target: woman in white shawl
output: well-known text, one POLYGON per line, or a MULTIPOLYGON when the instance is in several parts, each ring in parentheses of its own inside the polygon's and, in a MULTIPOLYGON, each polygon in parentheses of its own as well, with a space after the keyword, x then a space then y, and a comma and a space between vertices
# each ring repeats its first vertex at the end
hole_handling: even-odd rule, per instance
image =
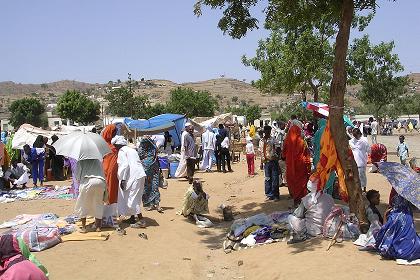
POLYGON ((87 233, 86 222, 86 217, 91 216, 95 217, 95 228, 97 232, 101 230, 103 212, 105 188, 106 188, 105 178, 101 161, 97 160, 89 159, 78 161, 77 166, 76 178, 79 183, 79 195, 76 202, 75 209, 75 213, 80 217, 82 224, 81 233, 87 233))

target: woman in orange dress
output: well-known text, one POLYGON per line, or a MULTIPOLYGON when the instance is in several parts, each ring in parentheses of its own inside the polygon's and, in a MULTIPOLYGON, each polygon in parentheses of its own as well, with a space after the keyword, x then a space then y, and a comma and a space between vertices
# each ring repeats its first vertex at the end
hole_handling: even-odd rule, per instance
POLYGON ((106 180, 108 197, 108 204, 112 204, 117 203, 118 197, 118 189, 119 185, 118 176, 118 163, 117 165, 118 152, 114 145, 111 144, 111 140, 117 133, 117 128, 115 124, 110 124, 104 128, 101 135, 108 144, 111 150, 111 153, 106 155, 103 160, 104 175, 106 180))
POLYGON ((296 125, 290 127, 285 140, 282 152, 282 158, 285 158, 286 164, 286 178, 289 191, 290 194, 294 200, 295 204, 298 205, 300 201, 307 193, 306 187, 310 174, 311 169, 310 154, 309 150, 302 136, 302 131, 300 127, 296 125))

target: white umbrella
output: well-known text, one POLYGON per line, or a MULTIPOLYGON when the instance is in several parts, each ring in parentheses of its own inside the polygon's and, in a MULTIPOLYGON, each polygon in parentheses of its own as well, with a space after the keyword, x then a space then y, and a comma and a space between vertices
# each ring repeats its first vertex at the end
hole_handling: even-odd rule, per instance
POLYGON ((76 132, 62 137, 53 144, 53 146, 56 150, 56 153, 63 156, 73 158, 77 160, 95 159, 102 160, 105 155, 111 152, 110 148, 104 139, 98 134, 93 133, 89 132, 76 132))

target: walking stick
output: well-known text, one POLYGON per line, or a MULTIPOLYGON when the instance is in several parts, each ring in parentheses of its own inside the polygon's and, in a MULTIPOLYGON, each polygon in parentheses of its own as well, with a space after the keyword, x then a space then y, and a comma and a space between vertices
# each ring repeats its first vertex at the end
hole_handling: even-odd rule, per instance
POLYGON ((341 218, 340 221, 336 231, 327 249, 327 252, 336 242, 337 237, 341 229, 342 224, 343 226, 343 221, 341 218))

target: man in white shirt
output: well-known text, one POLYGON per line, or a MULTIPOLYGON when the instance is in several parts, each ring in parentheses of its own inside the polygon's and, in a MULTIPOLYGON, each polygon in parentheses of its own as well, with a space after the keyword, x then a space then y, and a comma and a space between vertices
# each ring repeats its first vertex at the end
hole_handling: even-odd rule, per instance
POLYGON ((118 150, 118 157, 117 161, 118 167, 118 178, 120 182, 120 186, 118 196, 118 214, 122 216, 131 216, 126 222, 130 224, 130 227, 137 228, 142 228, 146 227, 146 224, 141 213, 141 203, 144 190, 144 186, 146 175, 137 151, 127 146, 127 140, 122 136, 115 136, 111 142, 118 150), (138 222, 135 221, 135 214, 138 218, 138 222))
POLYGON ((17 159, 13 159, 11 165, 10 169, 8 169, 5 173, 5 174, 4 178, 11 183, 13 187, 15 187, 22 186, 24 189, 29 180, 29 176, 28 174, 30 171, 28 167, 22 163, 18 163, 17 159))
POLYGON ((230 145, 230 143, 229 136, 226 136, 223 140, 221 144, 221 154, 222 172, 225 173, 226 173, 226 166, 227 164, 228 172, 233 172, 233 171, 231 167, 231 158, 229 149, 230 145))
POLYGON ((358 169, 361 186, 364 192, 366 192, 367 179, 366 176, 366 168, 367 164, 368 156, 371 150, 370 146, 367 141, 366 138, 362 137, 362 134, 359 129, 355 128, 353 131, 353 138, 349 142, 350 147, 353 153, 354 158, 356 162, 358 169))
POLYGON ((216 147, 216 136, 212 129, 211 125, 207 126, 206 130, 202 135, 203 160, 202 161, 200 165, 200 169, 202 170, 206 170, 206 172, 211 172, 211 170, 213 163, 214 152, 216 147))
POLYGON ((370 117, 369 122, 370 120, 371 134, 372 144, 377 144, 378 127, 378 122, 372 117, 370 117))

